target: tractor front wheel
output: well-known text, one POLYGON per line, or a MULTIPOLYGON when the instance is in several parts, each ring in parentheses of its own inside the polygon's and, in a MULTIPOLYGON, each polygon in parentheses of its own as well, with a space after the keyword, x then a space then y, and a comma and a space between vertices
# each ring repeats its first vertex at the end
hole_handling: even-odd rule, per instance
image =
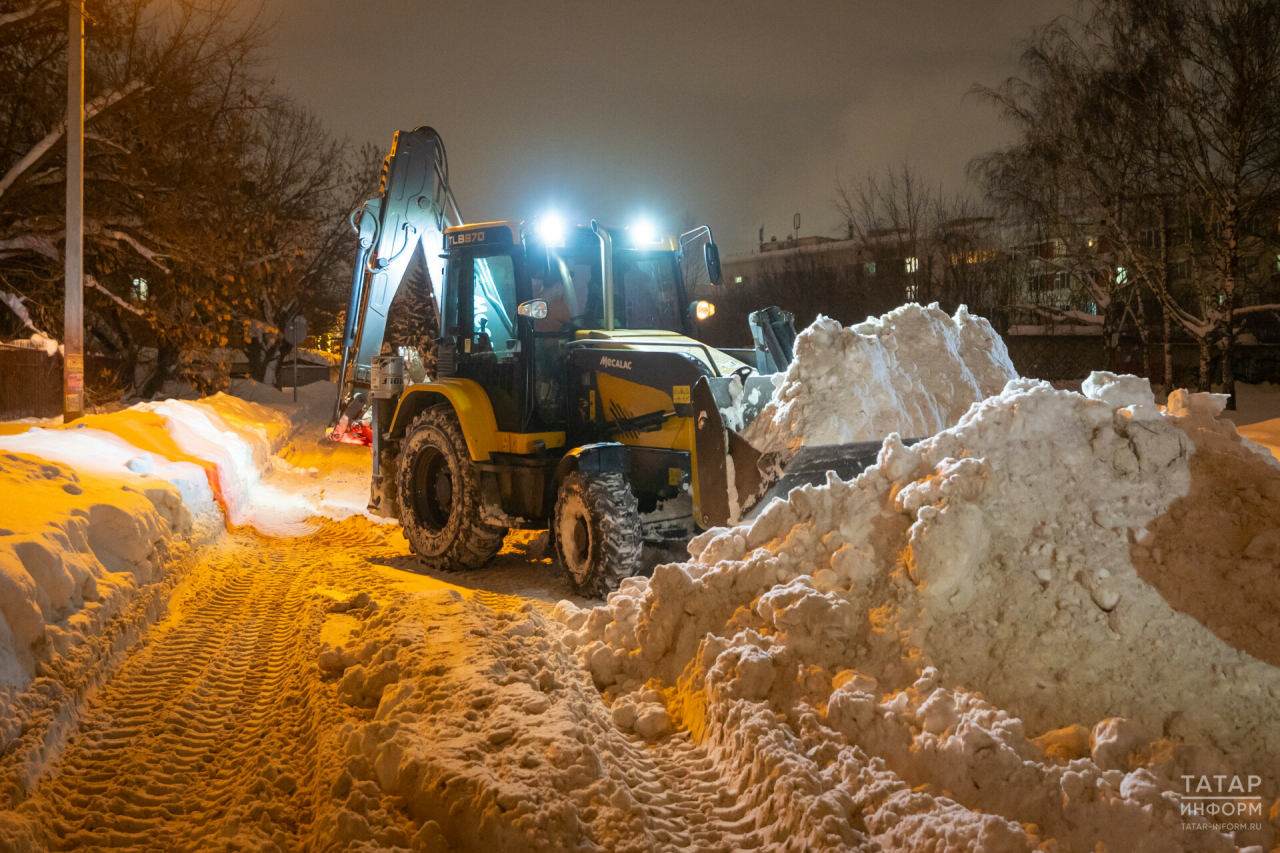
POLYGON ((622 579, 636 574, 641 567, 642 531, 637 502, 626 477, 618 472, 587 477, 577 472, 567 475, 558 492, 553 521, 557 556, 576 592, 585 597, 603 598, 617 589, 622 579))
POLYGON ((478 473, 468 451, 462 429, 450 405, 442 404, 424 410, 410 425, 400 450, 396 475, 396 494, 400 521, 405 535, 422 562, 429 568, 448 570, 474 569, 487 565, 501 548, 507 529, 490 525, 484 518, 478 473))

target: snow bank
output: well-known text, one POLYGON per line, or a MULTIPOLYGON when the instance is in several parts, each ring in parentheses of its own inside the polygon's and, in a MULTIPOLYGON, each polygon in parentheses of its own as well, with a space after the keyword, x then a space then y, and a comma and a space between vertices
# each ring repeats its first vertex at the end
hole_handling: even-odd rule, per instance
POLYGON ((796 338, 794 361, 783 376, 771 402, 747 428, 743 436, 761 452, 794 450, 799 447, 881 439, 894 431, 905 437, 926 437, 956 423, 973 403, 1000 392, 1008 380, 1018 377, 1002 340, 985 319, 970 315, 963 305, 952 318, 936 307, 908 304, 890 313, 847 328, 822 316, 796 338))
POLYGON ((1273 460, 1280 464, 1280 418, 1277 418, 1243 426, 1238 428, 1239 434, 1256 445, 1258 449, 1267 451, 1273 460))
POLYGON ((634 721, 654 705, 707 746, 719 763, 744 773, 737 793, 763 805, 778 766, 795 775, 786 807, 813 847, 860 843, 867 835, 889 850, 919 849, 928 836, 943 850, 1002 850, 1029 850, 1053 838, 1059 850, 1224 850, 1276 841, 1277 768, 1280 764, 1280 640, 1274 603, 1279 599, 1280 472, 1264 465, 1217 414, 1221 399, 1179 394, 1162 415, 1145 380, 1094 373, 1080 395, 1031 380, 1012 380, 1000 395, 975 405, 955 426, 909 449, 891 436, 875 465, 856 480, 798 489, 747 525, 710 531, 691 543, 692 561, 627 581, 606 605, 587 612, 564 602, 557 612, 619 723, 645 736, 634 721), (1268 797, 1256 830, 1237 832, 1235 845, 1215 830, 1183 830, 1178 805, 1184 774, 1257 775, 1268 797))
MULTIPOLYGON (((242 522, 262 472, 271 468, 274 448, 284 439, 288 420, 271 410, 219 394, 200 403, 170 402, 141 404, 121 413, 88 416, 69 426, 39 428, 0 437, 0 482, 9 499, 0 510, 0 685, 9 692, 24 690, 45 664, 96 634, 143 588, 157 580, 175 539, 208 538, 226 519, 234 524, 242 522)), ((5 739, 21 721, 11 713, 4 716, 5 739)))
POLYGON ((192 518, 177 487, 161 478, 115 477, 78 472, 68 466, 25 453, 0 452, 0 492, 8 497, 0 513, 0 751, 27 729, 35 716, 60 695, 49 678, 41 678, 47 689, 26 693, 36 676, 53 676, 50 666, 56 658, 108 654, 112 649, 81 649, 132 602, 139 590, 162 579, 174 540, 191 534, 192 518))
POLYGON ((162 481, 129 484, 120 479, 82 475, 67 467, 25 454, 4 453, 0 458, 0 478, 6 495, 22 497, 7 504, 2 515, 4 528, 0 528, 0 578, 5 587, 0 594, 0 637, 10 641, 0 643, 0 680, 13 684, 31 679, 36 658, 32 646, 45 643, 56 650, 68 632, 67 619, 74 625, 84 618, 97 618, 117 605, 122 589, 149 582, 159 568, 157 554, 173 534, 190 532, 191 518, 177 489, 162 481), (79 612, 87 607, 97 613, 88 616, 79 612))
POLYGON ((220 501, 230 524, 244 524, 250 496, 290 428, 286 415, 221 393, 198 402, 170 400, 138 404, 124 411, 103 415, 89 415, 70 425, 0 437, 0 449, 32 454, 85 471, 126 475, 146 474, 165 478, 178 486, 193 512, 202 513, 209 509, 208 494, 220 501), (202 470, 209 489, 199 488, 195 471, 202 470))

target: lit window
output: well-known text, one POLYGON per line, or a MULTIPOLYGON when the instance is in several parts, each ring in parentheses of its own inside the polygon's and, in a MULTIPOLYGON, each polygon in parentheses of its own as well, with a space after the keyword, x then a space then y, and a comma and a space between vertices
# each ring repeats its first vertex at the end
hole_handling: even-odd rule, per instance
POLYGON ((906 299, 911 302, 914 302, 918 300, 918 285, 913 284, 906 287, 906 299))
POLYGON ((876 271, 876 263, 873 261, 864 263, 864 269, 867 275, 875 275, 876 271))
POLYGON ((1127 273, 1124 267, 1118 267, 1116 274, 1116 282, 1120 284, 1126 283, 1127 279, 1127 273))
POLYGON ((909 274, 918 272, 919 267, 919 259, 916 257, 909 257, 905 259, 905 271, 909 274))
POLYGON ((735 283, 739 284, 743 282, 743 277, 741 276, 736 276, 735 279, 735 283))
POLYGON ((147 280, 143 278, 134 278, 132 281, 132 294, 134 301, 140 302, 147 301, 149 293, 148 284, 147 280))

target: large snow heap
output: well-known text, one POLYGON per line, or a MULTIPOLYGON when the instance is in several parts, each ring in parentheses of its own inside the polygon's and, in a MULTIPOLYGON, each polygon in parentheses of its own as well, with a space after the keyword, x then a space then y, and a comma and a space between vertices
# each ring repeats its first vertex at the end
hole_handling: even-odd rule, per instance
POLYGON ((585 611, 565 602, 556 610, 620 726, 650 737, 686 727, 716 755, 734 792, 817 847, 861 844, 868 835, 889 849, 917 849, 926 837, 952 836, 939 850, 971 849, 981 835, 988 850, 1029 850, 1051 838, 1064 850, 1224 850, 1276 841, 1276 767, 1280 767, 1280 637, 1273 604, 1279 599, 1280 474, 1241 441, 1229 422, 1215 420, 1224 398, 1178 392, 1162 414, 1145 380, 1095 373, 1078 394, 1020 378, 970 410, 956 425, 910 448, 891 435, 875 465, 854 481, 797 489, 745 525, 709 531, 690 544, 691 562, 658 567, 652 578, 630 578, 605 606, 585 611), (1210 829, 1183 830, 1177 801, 1187 775, 1260 776, 1268 798, 1256 825, 1230 840, 1210 829), (1224 519, 1188 498, 1221 502, 1237 511, 1207 554, 1194 551, 1224 519), (1251 602, 1264 621, 1236 637, 1226 612, 1239 601, 1251 602), (1161 581, 1161 567, 1173 559, 1159 537, 1176 531, 1189 554, 1161 581), (1197 578, 1195 602, 1176 610, 1169 599, 1197 578), (779 773, 794 796, 778 800, 779 773))
POLYGON ((970 315, 964 305, 950 318, 935 304, 925 307, 912 303, 848 328, 822 315, 796 338, 794 359, 771 400, 743 434, 761 452, 794 450, 806 446, 878 440, 895 431, 905 437, 925 437, 955 424, 973 403, 998 393, 1017 374, 1002 340, 986 319, 970 315))

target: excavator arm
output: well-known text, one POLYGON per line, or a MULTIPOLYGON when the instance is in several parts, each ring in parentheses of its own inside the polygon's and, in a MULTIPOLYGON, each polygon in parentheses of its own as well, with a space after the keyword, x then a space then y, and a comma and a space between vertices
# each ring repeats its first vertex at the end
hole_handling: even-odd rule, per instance
POLYGON ((442 140, 434 128, 420 127, 410 131, 397 131, 385 162, 378 197, 369 200, 351 214, 351 223, 357 235, 357 253, 345 324, 339 386, 333 414, 336 440, 349 420, 354 420, 364 407, 361 391, 370 386, 373 358, 381 353, 389 309, 418 246, 422 245, 438 306, 443 284, 443 262, 439 257, 443 228, 463 222, 449 186, 447 161, 442 140))

